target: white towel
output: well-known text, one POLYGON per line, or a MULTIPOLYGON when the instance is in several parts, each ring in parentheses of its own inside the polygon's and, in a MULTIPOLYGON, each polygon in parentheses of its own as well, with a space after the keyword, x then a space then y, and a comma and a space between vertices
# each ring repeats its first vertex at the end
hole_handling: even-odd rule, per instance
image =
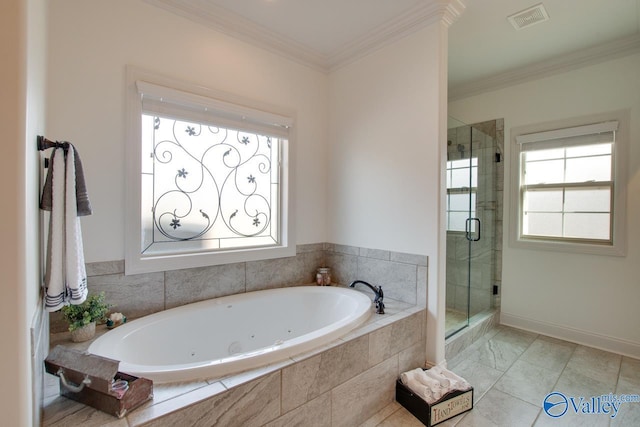
POLYGON ((66 246, 65 250, 66 262, 66 285, 69 296, 69 302, 72 304, 80 304, 85 301, 87 294, 87 281, 83 249, 80 219, 77 213, 76 186, 76 156, 74 146, 69 143, 66 165, 66 191, 65 200, 66 204, 65 215, 66 246))
POLYGON ((441 398, 444 393, 438 382, 425 375, 425 371, 420 368, 416 368, 416 369, 402 373, 400 377, 402 383, 413 392, 430 404, 434 403, 441 398))
POLYGON ((49 173, 51 176, 51 211, 49 223, 48 244, 47 250, 45 283, 46 289, 46 299, 45 303, 47 311, 56 311, 64 307, 65 295, 64 272, 63 266, 64 254, 64 229, 65 225, 64 216, 64 200, 65 186, 64 149, 60 148, 55 148, 52 152, 49 173), (58 167, 53 167, 54 163, 58 167))
POLYGON ((45 281, 46 291, 45 306, 47 311, 56 311, 60 309, 66 304, 80 304, 85 301, 87 294, 87 283, 80 225, 80 221, 77 215, 75 155, 73 146, 69 144, 66 155, 63 148, 55 148, 52 157, 50 173, 52 173, 52 204, 50 220, 48 249, 45 281))
POLYGON ((434 391, 429 387, 423 384, 417 383, 419 384, 413 384, 413 386, 408 386, 413 392, 419 396, 429 404, 433 404, 441 398, 443 394, 441 391, 434 391))
POLYGON ((401 379, 402 383, 408 386, 412 383, 418 383, 428 387, 432 390, 437 391, 441 388, 440 384, 436 381, 426 375, 424 370, 420 368, 417 368, 401 374, 401 379))
POLYGON ((463 391, 470 390, 471 386, 465 379, 461 377, 449 370, 438 366, 434 366, 431 370, 432 370, 451 380, 450 388, 453 390, 459 390, 463 391))
POLYGON ((425 370, 425 375, 430 378, 438 382, 440 386, 441 387, 445 389, 449 389, 451 383, 449 379, 437 372, 436 372, 433 368, 426 371, 425 370))

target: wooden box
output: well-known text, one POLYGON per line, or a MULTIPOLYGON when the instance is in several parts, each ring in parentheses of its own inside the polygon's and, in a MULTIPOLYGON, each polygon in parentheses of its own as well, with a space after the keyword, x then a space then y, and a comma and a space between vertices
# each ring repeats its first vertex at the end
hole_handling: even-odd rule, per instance
POLYGON ((450 392, 434 403, 430 404, 414 393, 398 379, 396 385, 396 401, 402 405, 426 426, 431 427, 443 422, 451 418, 468 411, 473 408, 473 388, 462 392, 458 390, 450 392))
POLYGON ((60 377, 60 394, 69 398, 120 418, 153 397, 153 385, 151 380, 118 372, 119 361, 114 360, 57 345, 50 353, 45 361, 45 368, 47 372, 60 377))

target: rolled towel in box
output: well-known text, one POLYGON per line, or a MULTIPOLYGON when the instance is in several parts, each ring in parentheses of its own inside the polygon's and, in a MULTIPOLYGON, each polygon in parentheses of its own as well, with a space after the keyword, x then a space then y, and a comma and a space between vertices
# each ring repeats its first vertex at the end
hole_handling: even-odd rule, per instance
POLYGON ((420 368, 417 368, 401 374, 400 377, 403 384, 408 385, 413 382, 417 382, 421 384, 426 386, 433 391, 441 389, 440 383, 434 379, 430 378, 426 375, 424 370, 420 368))
POLYGON ((436 366, 431 369, 443 376, 451 380, 450 388, 457 390, 465 391, 471 388, 471 385, 463 378, 459 376, 453 372, 445 368, 443 368, 436 366))
POLYGON ((468 390, 472 387, 465 379, 447 369, 442 369, 441 375, 450 379, 451 380, 456 382, 455 389, 465 391, 463 390, 468 390))
POLYGON ((449 379, 437 372, 433 370, 433 368, 426 371, 424 371, 425 375, 431 379, 439 383, 440 387, 444 388, 445 389, 449 389, 451 382, 449 379))
POLYGON ((433 404, 441 398, 443 394, 439 389, 435 391, 425 385, 417 382, 414 386, 416 388, 409 387, 410 389, 428 403, 433 404))

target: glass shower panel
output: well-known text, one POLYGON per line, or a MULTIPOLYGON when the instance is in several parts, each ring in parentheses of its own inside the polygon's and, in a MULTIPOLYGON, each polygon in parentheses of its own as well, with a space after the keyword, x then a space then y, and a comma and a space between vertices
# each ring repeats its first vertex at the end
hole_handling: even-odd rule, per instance
POLYGON ((469 323, 469 295, 470 265, 468 232, 469 220, 475 213, 476 198, 472 184, 474 180, 473 173, 476 173, 475 181, 477 182, 477 163, 474 171, 473 157, 471 153, 471 127, 457 122, 454 127, 449 129, 447 145, 447 178, 446 198, 447 202, 446 211, 447 216, 446 305, 446 337, 450 336, 467 327, 469 323))
POLYGON ((495 251, 495 219, 497 202, 495 180, 496 148, 495 138, 488 134, 485 129, 471 125, 471 155, 478 163, 477 184, 474 188, 476 197, 475 212, 472 212, 470 222, 478 227, 469 240, 469 315, 470 321, 477 315, 488 311, 492 308, 494 275, 495 251))

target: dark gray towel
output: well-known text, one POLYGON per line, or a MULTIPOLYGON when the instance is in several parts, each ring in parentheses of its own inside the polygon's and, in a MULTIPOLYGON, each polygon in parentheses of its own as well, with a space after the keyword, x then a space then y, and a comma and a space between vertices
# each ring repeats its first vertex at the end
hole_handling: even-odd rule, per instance
MULTIPOLYGON (((86 216, 92 214, 92 208, 88 196, 82 164, 76 147, 74 145, 74 160, 76 175, 76 186, 77 216, 86 216)), ((52 154, 50 161, 47 175, 41 198, 40 208, 44 210, 51 211, 52 207, 52 184, 53 170, 55 166, 52 154)), ((70 145, 72 144, 68 142, 63 143, 70 145)), ((67 151, 65 148, 65 156, 67 155, 67 151)))

